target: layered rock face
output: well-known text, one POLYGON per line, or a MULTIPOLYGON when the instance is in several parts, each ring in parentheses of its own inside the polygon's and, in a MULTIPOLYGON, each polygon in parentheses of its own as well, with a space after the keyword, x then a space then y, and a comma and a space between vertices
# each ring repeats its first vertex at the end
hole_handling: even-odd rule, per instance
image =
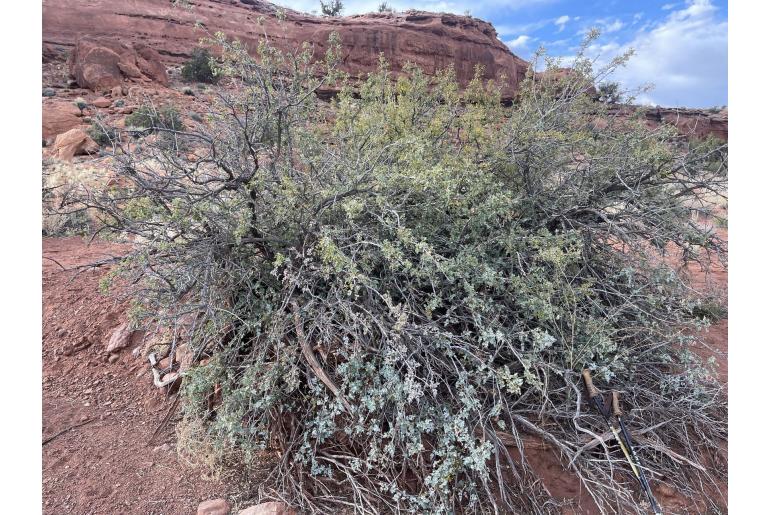
POLYGON ((136 0, 129 2, 118 0, 48 0, 43 5, 43 41, 47 48, 65 47, 72 50, 82 36, 109 37, 139 48, 138 44, 145 45, 157 51, 167 63, 178 63, 186 59, 202 37, 221 31, 254 47, 261 36, 266 35, 277 47, 288 50, 299 48, 302 42, 310 42, 318 58, 326 52, 328 36, 335 30, 340 36, 343 50, 343 69, 354 77, 375 70, 381 53, 391 64, 392 70, 399 74, 406 63, 416 64, 429 74, 452 65, 461 83, 465 84, 472 79, 477 65, 483 66, 485 80, 505 76, 507 85, 502 94, 511 99, 518 83, 524 76, 528 63, 513 54, 498 38, 492 24, 471 17, 413 11, 395 14, 369 14, 337 18, 319 17, 287 10, 283 23, 275 16, 276 6, 259 0, 197 0, 192 10, 174 6, 168 1, 136 0))

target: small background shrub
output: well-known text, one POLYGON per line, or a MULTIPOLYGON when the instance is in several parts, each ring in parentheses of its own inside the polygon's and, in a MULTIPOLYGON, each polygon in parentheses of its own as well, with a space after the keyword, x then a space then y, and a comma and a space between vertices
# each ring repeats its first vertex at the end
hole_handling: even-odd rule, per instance
POLYGON ((107 126, 98 120, 93 122, 87 131, 88 135, 98 144, 101 146, 110 145, 118 136, 118 131, 115 129, 107 126))
POLYGON ((166 106, 156 109, 154 106, 146 105, 138 108, 131 114, 127 116, 125 120, 126 126, 136 127, 145 129, 156 128, 180 131, 184 131, 184 126, 179 111, 173 106, 166 106))
POLYGON ((189 82, 193 82, 216 83, 218 79, 211 66, 212 57, 208 49, 201 48, 197 48, 193 50, 191 58, 182 66, 181 73, 183 79, 189 82))

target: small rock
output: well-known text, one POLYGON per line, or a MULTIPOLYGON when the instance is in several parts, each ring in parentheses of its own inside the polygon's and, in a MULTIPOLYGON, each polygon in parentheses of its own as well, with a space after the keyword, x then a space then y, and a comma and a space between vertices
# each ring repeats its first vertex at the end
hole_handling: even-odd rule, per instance
POLYGON ((56 96, 56 91, 52 88, 48 87, 50 88, 44 88, 42 91, 42 96, 47 97, 52 97, 56 96))
POLYGON ((104 97, 100 97, 96 99, 91 103, 96 107, 102 108, 106 108, 111 105, 112 101, 104 97))
POLYGON ((157 446, 153 449, 153 452, 169 452, 171 448, 169 444, 168 443, 164 443, 163 445, 157 446))
POLYGON ((123 323, 114 330, 111 336, 108 344, 106 350, 107 353, 113 353, 125 348, 130 344, 132 335, 134 331, 130 328, 128 323, 123 323))
POLYGON ((108 359, 108 362, 110 363, 114 363, 119 360, 119 355, 117 354, 111 354, 108 359))
POLYGON ((116 86, 112 88, 111 93, 112 98, 117 98, 122 96, 123 94, 123 87, 120 85, 116 85, 116 86))
POLYGON ((297 515, 294 510, 283 503, 273 501, 275 502, 268 502, 253 506, 247 508, 239 511, 237 515, 297 515))
POLYGON ((230 504, 224 499, 212 499, 200 503, 197 510, 197 515, 228 515, 230 511, 230 504))

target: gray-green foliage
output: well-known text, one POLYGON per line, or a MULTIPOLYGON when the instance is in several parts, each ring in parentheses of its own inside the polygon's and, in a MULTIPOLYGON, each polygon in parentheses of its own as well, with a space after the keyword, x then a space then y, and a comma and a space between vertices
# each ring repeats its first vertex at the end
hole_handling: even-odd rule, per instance
MULTIPOLYGON (((212 57, 208 49, 202 48, 194 48, 190 58, 182 67, 181 74, 184 80, 190 82, 215 83, 219 79, 212 67, 212 57)), ((192 94, 186 92, 184 94, 192 94)))
POLYGON ((330 2, 326 2, 320 1, 321 12, 325 16, 330 16, 335 17, 341 15, 343 10, 343 4, 341 0, 330 0, 330 2))
POLYGON ((125 126, 146 129, 180 131, 184 131, 184 125, 179 112, 174 106, 169 105, 158 108, 151 105, 142 105, 125 118, 125 126))
MULTIPOLYGON (((722 192, 726 179, 726 147, 713 142, 676 142, 672 128, 646 129, 642 119, 613 119, 584 94, 596 74, 581 56, 569 78, 526 79, 514 107, 502 107, 498 86, 476 78, 461 91, 450 69, 429 80, 417 67, 396 79, 384 63, 356 89, 346 85, 329 106, 313 93, 341 80, 335 69, 337 45, 332 44, 325 62, 311 66, 312 49, 284 55, 262 42, 255 62, 240 44, 220 39, 223 72, 230 84, 203 131, 184 135, 196 160, 164 147, 120 155, 119 175, 131 185, 123 191, 91 192, 88 204, 102 207, 113 230, 136 236, 139 242, 122 267, 136 283, 137 317, 167 325, 207 360, 184 373, 184 417, 207 424, 209 438, 219 446, 238 450, 246 461, 281 452, 266 484, 303 511, 351 508, 360 513, 547 512, 558 509, 528 466, 522 434, 534 434, 552 446, 597 502, 608 509, 637 510, 631 481, 614 476, 602 446, 580 450, 603 425, 581 402, 580 370, 586 366, 624 392, 639 428, 666 422, 656 438, 695 462, 715 455, 726 428, 719 388, 687 347, 697 336, 691 292, 662 256, 664 252, 698 260, 722 252, 722 243, 710 228, 691 223, 691 210, 709 211, 708 199, 722 192), (221 391, 221 401, 211 402, 213 390, 221 391)), ((712 476, 680 466, 668 454, 640 449, 650 465, 683 492, 700 491, 712 476)))

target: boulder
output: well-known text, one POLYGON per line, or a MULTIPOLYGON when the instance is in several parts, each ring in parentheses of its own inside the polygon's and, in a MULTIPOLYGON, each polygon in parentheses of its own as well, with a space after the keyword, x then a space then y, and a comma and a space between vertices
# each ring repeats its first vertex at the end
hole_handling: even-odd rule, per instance
POLYGON ((134 331, 130 328, 129 324, 126 322, 116 328, 113 332, 107 345, 106 352, 109 353, 113 353, 128 347, 131 341, 134 331))
POLYGON ((228 515, 230 511, 230 504, 224 499, 212 499, 200 503, 197 509, 197 515, 228 515))
POLYGON ((77 82, 80 87, 87 88, 96 91, 103 91, 112 90, 127 79, 143 81, 152 81, 164 85, 168 85, 168 77, 159 55, 156 51, 144 44, 138 43, 126 43, 113 38, 85 36, 77 40, 69 59, 70 74, 77 82))
POLYGON ((105 108, 109 107, 112 103, 112 101, 104 97, 100 97, 92 101, 92 105, 99 108, 105 108))
POLYGON ((52 138, 71 129, 79 126, 82 122, 80 110, 70 102, 66 101, 45 101, 42 107, 42 135, 44 139, 52 138))
POLYGON ((51 152, 52 156, 65 161, 71 161, 75 155, 90 154, 94 154, 99 151, 99 147, 97 143, 93 141, 83 129, 79 128, 73 128, 66 132, 58 135, 55 140, 51 152))
POLYGON ((268 502, 249 507, 238 512, 238 515, 296 515, 295 511, 283 503, 279 502, 268 502))

